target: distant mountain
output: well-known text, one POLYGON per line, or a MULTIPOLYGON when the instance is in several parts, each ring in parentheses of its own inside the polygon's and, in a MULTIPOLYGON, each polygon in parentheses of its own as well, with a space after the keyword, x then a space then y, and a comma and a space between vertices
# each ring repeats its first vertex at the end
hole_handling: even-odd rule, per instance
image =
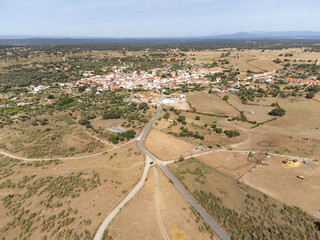
POLYGON ((76 36, 72 37, 56 36, 34 36, 22 35, 18 36, 8 35, 0 35, 0 45, 53 45, 62 44, 60 45, 69 44, 139 44, 176 44, 200 42, 208 42, 226 40, 302 40, 320 40, 320 32, 314 31, 269 31, 256 31, 254 32, 240 32, 232 34, 215 34, 208 36, 171 37, 152 37, 130 38, 118 38, 96 37, 76 36))
POLYGON ((208 38, 213 39, 320 39, 320 32, 318 31, 266 31, 257 31, 253 32, 240 32, 232 34, 228 34, 216 35, 208 36, 208 38))

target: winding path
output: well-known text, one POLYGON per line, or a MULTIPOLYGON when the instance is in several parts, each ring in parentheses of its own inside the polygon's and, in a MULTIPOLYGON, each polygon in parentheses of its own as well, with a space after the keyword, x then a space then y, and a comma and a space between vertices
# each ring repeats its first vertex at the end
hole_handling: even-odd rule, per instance
MULTIPOLYGON (((112 220, 118 213, 135 195, 142 187, 147 177, 148 172, 150 167, 150 163, 152 160, 149 155, 146 155, 145 165, 143 173, 141 178, 137 185, 133 188, 127 196, 117 205, 105 219, 99 227, 95 235, 94 240, 100 240, 102 237, 105 230, 109 224, 112 220)), ((140 138, 139 143, 139 147, 144 149, 142 146, 143 141, 145 137, 150 129, 153 123, 159 115, 160 113, 161 108, 159 106, 155 115, 148 124, 140 138)))
MULTIPOLYGON (((230 240, 230 238, 216 223, 200 206, 188 192, 178 181, 170 172, 166 167, 164 163, 155 157, 144 148, 143 144, 143 140, 146 135, 148 132, 153 122, 158 116, 162 107, 158 106, 157 114, 155 116, 149 123, 141 138, 139 142, 139 146, 142 151, 146 154, 147 158, 149 157, 151 160, 157 163, 167 176, 182 194, 186 199, 198 212, 201 216, 207 223, 215 232, 218 236, 220 238, 223 240, 230 240)), ((94 239, 97 240, 101 240, 99 239, 94 239)))
POLYGON ((159 189, 159 178, 158 173, 156 168, 153 168, 155 183, 155 195, 156 213, 157 219, 160 229, 165 240, 170 240, 170 239, 166 231, 162 220, 160 208, 160 204, 159 189))
POLYGON ((101 152, 93 154, 81 156, 71 157, 66 157, 46 158, 36 159, 21 157, 8 153, 1 151, 0 150, 0 154, 1 154, 8 157, 24 161, 30 161, 28 162, 37 161, 43 161, 62 160, 70 160, 83 159, 98 156, 117 149, 122 147, 133 142, 140 139, 138 137, 134 139, 129 141, 126 143, 120 145, 108 150, 101 152))
MULTIPOLYGON (((186 199, 198 212, 207 224, 213 229, 220 239, 225 240, 230 240, 230 238, 202 208, 188 192, 171 173, 166 167, 166 164, 174 162, 174 160, 170 161, 161 161, 155 157, 144 148, 143 143, 144 139, 148 133, 152 125, 159 115, 162 108, 158 105, 157 112, 147 125, 141 136, 134 139, 126 143, 105 151, 89 155, 73 157, 55 158, 31 159, 17 156, 1 151, 0 154, 5 156, 24 161, 39 161, 62 160, 70 160, 83 159, 101 155, 119 148, 128 144, 134 141, 139 140, 138 146, 146 155, 144 170, 140 180, 130 192, 107 216, 99 227, 95 235, 94 240, 101 240, 104 232, 107 227, 112 220, 118 213, 135 195, 142 187, 147 177, 151 162, 157 163, 162 170, 186 199)), ((156 199, 157 217, 161 231, 163 235, 164 239, 168 240, 169 238, 164 228, 159 207, 158 190, 158 179, 156 169, 154 169, 155 173, 156 199)), ((247 153, 250 151, 224 150, 211 150, 209 151, 184 157, 187 158, 195 157, 215 152, 243 152, 247 153)), ((281 156, 306 160, 312 160, 314 159, 293 156, 274 154, 269 155, 281 156)))

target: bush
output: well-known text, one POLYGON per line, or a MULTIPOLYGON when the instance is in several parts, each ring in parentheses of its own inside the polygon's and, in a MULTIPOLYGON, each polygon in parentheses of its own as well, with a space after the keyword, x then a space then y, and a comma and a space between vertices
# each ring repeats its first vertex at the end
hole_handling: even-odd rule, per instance
POLYGON ((178 122, 186 121, 185 120, 185 116, 180 115, 177 120, 178 120, 178 122))
POLYGON ((286 112, 285 110, 279 107, 278 107, 274 109, 270 112, 269 111, 269 115, 276 116, 284 116, 286 112))
POLYGON ((136 133, 134 130, 126 130, 128 131, 124 132, 124 135, 127 140, 132 139, 135 137, 136 133))
POLYGON ((222 128, 215 128, 216 133, 220 134, 221 132, 222 134, 222 128))
POLYGON ((196 116, 195 119, 196 120, 200 120, 200 116, 196 116))
POLYGON ((230 138, 235 137, 240 135, 240 132, 239 132, 235 130, 225 130, 224 133, 230 138))
POLYGON ((310 92, 306 94, 306 98, 311 99, 315 96, 315 92, 311 91, 310 92))
POLYGON ((229 95, 225 95, 223 98, 224 101, 227 101, 229 99, 229 95))
POLYGON ((83 118, 78 121, 79 123, 79 124, 83 125, 87 125, 90 124, 89 120, 87 118, 83 118))
POLYGON ((117 119, 121 118, 122 114, 122 111, 120 110, 110 110, 112 111, 108 111, 103 114, 103 119, 117 119))
POLYGON ((138 105, 139 110, 144 109, 142 110, 147 110, 149 108, 147 103, 145 102, 143 102, 139 104, 139 107, 138 105))

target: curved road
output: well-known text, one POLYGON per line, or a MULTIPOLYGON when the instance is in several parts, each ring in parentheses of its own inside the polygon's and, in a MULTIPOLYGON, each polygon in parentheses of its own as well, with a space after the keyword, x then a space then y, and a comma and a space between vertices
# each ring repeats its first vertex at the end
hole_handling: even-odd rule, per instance
MULTIPOLYGON (((145 137, 148 133, 152 125, 159 115, 162 108, 158 105, 156 114, 155 115, 148 124, 140 138, 138 145, 141 150, 146 154, 146 158, 144 170, 141 178, 137 185, 133 188, 129 194, 117 205, 105 219, 99 228, 95 235, 94 240, 99 240, 102 238, 104 231, 112 220, 126 203, 133 198, 136 193, 140 190, 144 183, 148 173, 150 166, 150 161, 156 162, 161 168, 178 189, 189 202, 199 213, 202 217, 210 226, 222 240, 230 240, 229 236, 217 225, 214 221, 200 206, 186 190, 182 186, 172 174, 168 170, 163 163, 163 162, 156 158, 151 154, 144 148, 143 143, 145 137)), ((25 161, 38 161, 61 160, 70 160, 87 158, 100 155, 110 151, 112 151, 132 142, 138 139, 138 138, 130 141, 126 143, 106 151, 94 154, 84 156, 74 157, 58 158, 36 159, 32 159, 20 157, 1 151, 0 150, 0 154, 13 158, 25 161)))
MULTIPOLYGON (((198 211, 201 216, 207 223, 216 233, 222 240, 230 240, 230 238, 215 222, 200 206, 194 199, 183 187, 178 181, 170 172, 161 161, 156 158, 145 149, 143 145, 143 140, 146 135, 148 132, 152 124, 155 119, 159 115, 161 108, 159 105, 158 108, 157 113, 154 118, 148 125, 146 130, 143 134, 140 140, 139 145, 140 148, 146 155, 148 157, 152 160, 157 163, 167 176, 174 184, 177 188, 193 207, 198 211)), ((94 239, 97 240, 101 240, 99 239, 94 239)))
MULTIPOLYGON (((100 226, 95 235, 94 240, 100 240, 102 237, 105 230, 109 224, 112 220, 126 203, 128 203, 141 188, 143 185, 147 176, 147 174, 149 170, 151 159, 148 154, 147 156, 146 154, 146 158, 144 170, 141 178, 137 185, 133 188, 130 192, 111 212, 105 219, 101 225, 100 226)), ((155 115, 148 124, 140 138, 139 144, 138 144, 142 151, 144 149, 142 145, 144 139, 151 127, 153 123, 159 115, 162 108, 158 107, 157 112, 155 115)))
POLYGON ((139 140, 139 137, 129 141, 128 142, 105 151, 89 155, 80 156, 74 157, 66 157, 48 158, 34 159, 21 157, 13 155, 12 154, 1 151, 0 150, 0 154, 1 154, 8 157, 24 161, 31 161, 29 162, 36 161, 43 161, 62 160, 70 160, 83 159, 98 156, 114 150, 126 145, 134 141, 139 140))

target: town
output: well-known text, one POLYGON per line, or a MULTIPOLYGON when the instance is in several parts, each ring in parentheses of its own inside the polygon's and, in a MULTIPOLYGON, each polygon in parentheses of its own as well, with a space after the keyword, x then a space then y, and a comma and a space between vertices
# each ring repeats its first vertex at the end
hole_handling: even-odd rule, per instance
MULTIPOLYGON (((125 100, 136 103, 145 102, 154 106, 160 100, 154 96, 147 96, 141 92, 148 91, 152 91, 164 95, 161 100, 163 104, 170 103, 174 103, 174 99, 185 99, 185 94, 174 94, 166 96, 167 90, 183 92, 183 88, 187 91, 193 91, 194 87, 198 86, 204 89, 210 89, 215 92, 238 92, 240 88, 254 89, 257 83, 261 83, 272 84, 280 81, 287 83, 310 86, 320 85, 320 80, 312 76, 306 79, 289 78, 275 72, 268 72, 249 75, 240 75, 229 80, 225 74, 223 80, 220 76, 225 72, 230 70, 217 67, 213 68, 205 68, 193 65, 192 69, 172 71, 168 68, 164 69, 159 68, 151 69, 148 71, 144 71, 129 73, 125 71, 126 67, 114 68, 114 70, 105 75, 95 75, 93 71, 87 71, 83 73, 83 78, 73 82, 60 82, 47 85, 31 86, 25 89, 32 94, 36 94, 50 88, 58 88, 63 91, 65 90, 70 93, 74 92, 85 93, 92 93, 99 94, 104 91, 110 91, 121 92, 123 89, 135 93, 125 100)), ((10 99, 15 102, 17 106, 21 106, 39 104, 51 104, 56 101, 53 99, 39 99, 39 102, 29 101, 24 102, 22 98, 27 92, 19 92, 20 99, 16 96, 10 99)), ((2 104, 0 107, 8 107, 13 106, 12 104, 2 104)))

